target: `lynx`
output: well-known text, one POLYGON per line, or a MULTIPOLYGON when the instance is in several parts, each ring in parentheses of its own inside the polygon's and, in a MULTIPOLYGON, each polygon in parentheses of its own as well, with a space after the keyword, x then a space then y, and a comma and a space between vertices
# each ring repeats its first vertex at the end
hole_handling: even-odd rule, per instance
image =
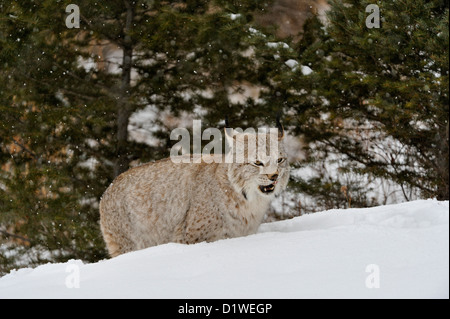
POLYGON ((273 198, 285 189, 289 178, 289 168, 283 143, 284 130, 262 134, 240 133, 224 134, 229 145, 235 144, 231 151, 236 158, 243 155, 243 162, 212 161, 197 163, 174 163, 170 158, 146 164, 133 168, 118 176, 104 194, 100 203, 101 230, 109 252, 112 257, 125 253, 171 242, 188 244, 244 236, 255 233, 262 222, 273 198), (261 148, 265 148, 265 152, 260 152, 261 148))

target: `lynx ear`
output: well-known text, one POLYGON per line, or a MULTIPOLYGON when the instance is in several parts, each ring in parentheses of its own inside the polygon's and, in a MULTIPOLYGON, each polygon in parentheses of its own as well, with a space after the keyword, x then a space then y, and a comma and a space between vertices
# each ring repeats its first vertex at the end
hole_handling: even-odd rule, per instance
POLYGON ((235 130, 233 128, 225 127, 225 129, 224 129, 226 141, 230 146, 233 145, 233 140, 236 139, 235 130))
POLYGON ((233 144, 233 139, 236 139, 236 133, 234 129, 232 128, 230 128, 228 114, 225 118, 225 130, 224 128, 226 141, 231 147, 233 144))
POLYGON ((284 137, 285 136, 284 129, 283 125, 282 125, 280 120, 281 116, 281 115, 280 111, 277 115, 276 120, 276 126, 278 130, 278 140, 281 141, 284 137))

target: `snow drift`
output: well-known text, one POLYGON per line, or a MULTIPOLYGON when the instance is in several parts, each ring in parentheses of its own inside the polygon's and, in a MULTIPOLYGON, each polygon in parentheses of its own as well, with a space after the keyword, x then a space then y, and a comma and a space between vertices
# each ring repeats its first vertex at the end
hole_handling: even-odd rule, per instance
POLYGON ((261 225, 257 235, 194 245, 167 244, 127 254, 93 264, 86 264, 76 260, 58 264, 48 264, 32 269, 20 269, 0 278, 0 298, 342 298, 449 298, 449 203, 429 200, 363 209, 333 210, 295 218, 291 220, 261 225))

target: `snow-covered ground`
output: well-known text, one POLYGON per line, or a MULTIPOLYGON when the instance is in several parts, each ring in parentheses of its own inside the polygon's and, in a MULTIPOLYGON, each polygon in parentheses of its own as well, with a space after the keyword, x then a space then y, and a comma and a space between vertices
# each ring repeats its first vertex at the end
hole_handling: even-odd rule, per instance
POLYGON ((193 245, 167 244, 127 254, 93 264, 84 264, 80 261, 45 265, 32 269, 20 269, 0 278, 0 299, 5 298, 449 298, 449 203, 430 200, 364 209, 333 210, 300 217, 291 220, 261 225, 258 235, 193 245))

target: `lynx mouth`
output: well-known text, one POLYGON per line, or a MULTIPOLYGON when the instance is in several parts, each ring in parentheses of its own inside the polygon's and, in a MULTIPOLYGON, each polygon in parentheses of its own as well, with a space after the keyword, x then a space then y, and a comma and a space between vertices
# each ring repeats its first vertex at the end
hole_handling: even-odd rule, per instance
POLYGON ((275 183, 268 185, 260 185, 259 188, 261 192, 265 194, 269 194, 273 192, 274 192, 275 188, 275 183))

